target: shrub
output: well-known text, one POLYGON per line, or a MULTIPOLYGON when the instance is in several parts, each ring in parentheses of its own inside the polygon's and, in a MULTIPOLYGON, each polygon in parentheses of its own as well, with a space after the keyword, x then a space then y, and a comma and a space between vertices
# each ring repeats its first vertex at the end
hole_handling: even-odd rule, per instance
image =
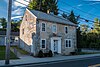
POLYGON ((76 52, 70 52, 71 55, 76 55, 76 52))
POLYGON ((44 53, 44 57, 48 57, 50 55, 48 53, 44 53))
POLYGON ((53 55, 52 51, 50 50, 49 49, 48 56, 50 57, 54 56, 53 55))
POLYGON ((38 57, 42 58, 44 55, 41 49, 38 54, 38 57))

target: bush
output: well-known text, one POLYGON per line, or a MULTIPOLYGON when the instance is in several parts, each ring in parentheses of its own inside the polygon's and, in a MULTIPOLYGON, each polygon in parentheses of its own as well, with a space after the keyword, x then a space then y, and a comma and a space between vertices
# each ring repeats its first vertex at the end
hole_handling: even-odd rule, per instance
POLYGON ((50 55, 48 53, 44 53, 44 57, 48 57, 50 55))
POLYGON ((70 52, 71 55, 76 55, 76 52, 70 52))
POLYGON ((42 58, 44 55, 41 49, 38 54, 38 57, 42 58))
POLYGON ((54 56, 53 55, 52 51, 50 50, 49 49, 48 56, 50 57, 54 56))

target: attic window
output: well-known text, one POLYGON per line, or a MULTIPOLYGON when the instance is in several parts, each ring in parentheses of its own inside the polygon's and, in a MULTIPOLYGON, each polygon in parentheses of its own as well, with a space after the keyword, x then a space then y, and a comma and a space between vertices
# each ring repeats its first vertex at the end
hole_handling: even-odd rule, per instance
POLYGON ((27 16, 26 14, 25 19, 27 22, 27 16))

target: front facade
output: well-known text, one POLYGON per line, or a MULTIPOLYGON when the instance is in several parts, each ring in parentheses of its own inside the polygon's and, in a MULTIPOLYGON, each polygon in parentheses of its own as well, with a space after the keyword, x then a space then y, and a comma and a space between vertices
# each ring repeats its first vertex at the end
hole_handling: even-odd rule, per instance
MULTIPOLYGON (((38 15, 35 15, 35 12, 32 12, 29 10, 27 8, 23 18, 24 17, 21 26, 20 26, 20 39, 22 40, 20 41, 20 47, 29 52, 33 53, 35 55, 38 53, 39 50, 42 50, 45 53, 45 52, 48 52, 49 50, 52 50, 53 53, 59 53, 59 54, 66 55, 70 54, 70 52, 74 52, 76 48, 76 26, 73 24, 58 23, 58 22, 51 20, 52 18, 49 18, 50 20, 48 20, 46 19, 47 17, 45 18, 38 17, 38 15)), ((58 18, 58 19, 64 20, 64 19, 61 18, 58 18, 59 17, 53 16, 53 17, 56 17, 54 20, 58 18)), ((40 14, 41 15, 42 12, 39 12, 38 14, 40 14)), ((44 15, 43 16, 46 16, 46 14, 43 13, 44 15)), ((69 21, 65 20, 66 22, 69 22, 69 21)), ((52 17, 52 15, 50 15, 52 17)), ((70 23, 72 23, 71 21, 70 23)), ((47 16, 48 16, 48 13, 47 16)), ((37 13, 37 12, 36 13, 37 13)), ((59 20, 60 21, 60 20, 59 20)), ((63 22, 63 21, 62 21, 63 22)))

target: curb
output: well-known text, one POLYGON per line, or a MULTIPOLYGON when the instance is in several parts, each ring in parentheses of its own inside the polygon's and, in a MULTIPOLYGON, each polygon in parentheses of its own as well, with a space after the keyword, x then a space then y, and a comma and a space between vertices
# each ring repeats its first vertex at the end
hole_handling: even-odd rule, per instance
POLYGON ((18 64, 8 65, 4 65, 0 66, 1 67, 11 67, 18 66, 22 66, 25 65, 23 66, 28 65, 34 65, 32 64, 36 65, 41 64, 39 65, 46 64, 51 64, 55 63, 68 62, 76 61, 80 60, 84 60, 94 58, 100 58, 100 56, 94 56, 92 57, 79 58, 71 59, 66 60, 68 59, 63 60, 59 60, 51 61, 40 62, 32 63, 28 63, 18 64))

